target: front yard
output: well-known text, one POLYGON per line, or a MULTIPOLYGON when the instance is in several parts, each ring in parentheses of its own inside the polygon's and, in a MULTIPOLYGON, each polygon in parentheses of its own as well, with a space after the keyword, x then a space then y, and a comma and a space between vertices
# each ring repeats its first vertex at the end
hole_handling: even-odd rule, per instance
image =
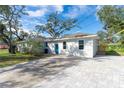
POLYGON ((28 54, 17 53, 15 54, 9 54, 7 49, 0 49, 0 68, 3 67, 4 67, 16 64, 24 62, 29 62, 27 61, 31 62, 29 61, 34 60, 49 56, 52 56, 50 55, 45 55, 39 56, 35 56, 28 54))

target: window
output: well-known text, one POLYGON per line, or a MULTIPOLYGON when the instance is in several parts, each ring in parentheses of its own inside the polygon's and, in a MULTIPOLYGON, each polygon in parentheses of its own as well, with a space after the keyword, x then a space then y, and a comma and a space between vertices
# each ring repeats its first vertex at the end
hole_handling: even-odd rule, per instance
POLYGON ((84 40, 79 40, 79 49, 84 49, 84 40))
POLYGON ((45 47, 48 47, 48 42, 45 42, 45 47))
POLYGON ((66 42, 63 42, 63 49, 66 49, 66 42))

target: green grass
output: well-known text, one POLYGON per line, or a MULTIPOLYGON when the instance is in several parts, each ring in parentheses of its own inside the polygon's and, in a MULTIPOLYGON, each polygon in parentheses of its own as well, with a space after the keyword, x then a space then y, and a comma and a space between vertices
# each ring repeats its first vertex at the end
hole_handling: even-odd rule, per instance
POLYGON ((9 54, 7 49, 0 49, 0 67, 4 67, 14 65, 19 63, 28 62, 29 61, 30 63, 30 61, 42 58, 47 57, 52 55, 45 55, 39 56, 35 56, 28 54, 17 53, 15 54, 9 54))

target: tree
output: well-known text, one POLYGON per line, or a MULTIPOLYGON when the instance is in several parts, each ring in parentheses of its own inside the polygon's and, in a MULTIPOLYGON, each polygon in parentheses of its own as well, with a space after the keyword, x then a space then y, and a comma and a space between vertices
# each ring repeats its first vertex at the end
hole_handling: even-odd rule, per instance
POLYGON ((48 33, 51 37, 55 38, 59 37, 65 32, 70 30, 75 27, 76 27, 76 24, 77 20, 75 19, 62 19, 60 15, 59 17, 59 15, 56 11, 56 13, 53 13, 49 15, 47 20, 46 24, 42 25, 37 25, 36 27, 36 31, 37 29, 40 33, 40 31, 48 33))
POLYGON ((104 30, 106 30, 108 35, 108 39, 111 43, 112 41, 113 35, 124 29, 124 8, 117 6, 111 6, 105 5, 107 6, 103 6, 97 13, 98 16, 100 20, 103 24, 104 26, 104 30))
POLYGON ((15 47, 16 49, 15 42, 17 41, 21 41, 25 39, 27 37, 28 33, 24 32, 21 28, 22 24, 21 26, 19 19, 21 18, 21 16, 26 14, 25 11, 25 6, 11 6, 3 5, 5 6, 0 6, 0 36, 3 41, 9 46, 9 53, 11 53, 15 54, 15 47))
POLYGON ((107 43, 108 41, 107 40, 108 34, 104 31, 98 31, 97 34, 99 37, 100 42, 103 43, 107 43))

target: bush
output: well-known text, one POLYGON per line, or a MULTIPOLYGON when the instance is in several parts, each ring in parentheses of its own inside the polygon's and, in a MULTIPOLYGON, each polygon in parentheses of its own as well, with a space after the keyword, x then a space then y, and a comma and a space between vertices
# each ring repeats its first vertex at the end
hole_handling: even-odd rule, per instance
POLYGON ((29 54, 29 50, 28 47, 23 47, 23 53, 28 54, 29 54))
POLYGON ((112 44, 107 46, 107 50, 112 50, 123 51, 124 53, 124 45, 122 44, 112 44))
POLYGON ((108 46, 107 44, 106 53, 106 54, 113 55, 124 55, 124 44, 109 44, 108 46))
POLYGON ((106 50, 107 44, 105 43, 99 43, 99 51, 100 51, 104 52, 106 50))
POLYGON ((42 42, 34 40, 28 40, 30 41, 23 42, 21 45, 21 51, 20 52, 27 54, 31 54, 37 56, 39 56, 43 54, 43 46, 42 42))
POLYGON ((32 46, 30 50, 30 53, 33 55, 39 56, 43 54, 43 45, 39 42, 36 41, 32 43, 32 46))

